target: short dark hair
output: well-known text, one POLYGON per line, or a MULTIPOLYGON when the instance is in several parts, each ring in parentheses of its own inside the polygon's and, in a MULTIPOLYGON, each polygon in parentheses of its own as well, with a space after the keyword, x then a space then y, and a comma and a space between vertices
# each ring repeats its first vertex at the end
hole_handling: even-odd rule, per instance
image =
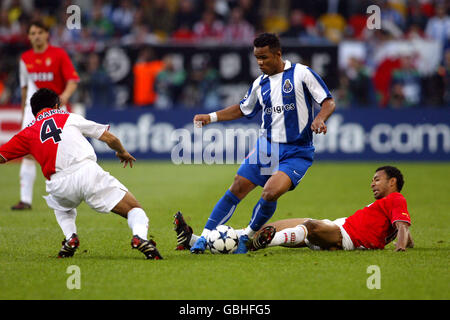
POLYGON ((55 104, 59 106, 60 102, 59 96, 53 90, 46 88, 41 88, 34 93, 31 98, 30 101, 31 106, 33 115, 36 117, 39 112, 43 109, 48 108, 54 108, 55 104))
POLYGON ((403 176, 401 172, 398 168, 391 166, 384 166, 377 168, 375 172, 381 171, 381 170, 385 171, 385 172, 389 179, 394 178, 398 179, 397 180, 397 190, 400 192, 402 189, 404 184, 404 180, 403 176))
POLYGON ((28 34, 32 26, 35 26, 44 30, 47 32, 49 32, 49 28, 48 27, 43 21, 39 20, 32 20, 28 26, 27 30, 27 34, 28 34))
POLYGON ((262 33, 255 38, 253 43, 254 47, 260 48, 263 47, 267 46, 269 47, 271 51, 276 51, 281 49, 280 41, 277 35, 272 33, 262 33))

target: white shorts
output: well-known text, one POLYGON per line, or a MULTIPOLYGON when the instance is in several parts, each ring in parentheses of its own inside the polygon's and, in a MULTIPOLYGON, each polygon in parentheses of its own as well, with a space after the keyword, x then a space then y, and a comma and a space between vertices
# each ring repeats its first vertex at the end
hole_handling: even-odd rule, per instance
MULTIPOLYGON (((345 250, 355 250, 354 244, 353 243, 350 237, 343 227, 344 223, 347 218, 345 216, 344 218, 340 218, 333 221, 331 221, 328 219, 323 219, 322 221, 328 222, 337 225, 340 229, 342 237, 342 249, 345 250)), ((315 250, 320 250, 322 249, 318 246, 310 244, 308 240, 306 239, 305 238, 305 243, 310 249, 315 250)))
POLYGON ((50 180, 46 181, 46 191, 50 194, 44 197, 49 207, 55 210, 68 211, 77 207, 83 200, 93 209, 99 212, 106 213, 110 212, 124 197, 128 190, 125 186, 107 172, 105 172, 95 161, 87 160, 65 170, 52 175, 50 180))

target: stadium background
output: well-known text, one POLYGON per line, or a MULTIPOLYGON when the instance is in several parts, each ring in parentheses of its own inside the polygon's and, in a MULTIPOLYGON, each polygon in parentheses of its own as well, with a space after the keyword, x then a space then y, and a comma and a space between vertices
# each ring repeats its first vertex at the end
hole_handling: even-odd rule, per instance
MULTIPOLYGON (((324 1, 318 0, 202 1, 113 1, 1 0, 0 7, 0 144, 20 128, 20 94, 17 71, 20 52, 29 48, 24 30, 31 19, 38 16, 51 26, 51 43, 67 49, 81 77, 80 85, 71 101, 74 110, 100 122, 109 123, 138 161, 132 169, 123 169, 118 161, 102 161, 100 165, 125 184, 137 197, 150 217, 150 233, 156 240, 165 260, 151 263, 129 248, 130 233, 122 217, 97 214, 84 203, 79 206, 77 220, 82 246, 73 259, 54 261, 63 235, 42 197, 45 193, 44 177, 38 173, 32 210, 18 213, 9 209, 18 200, 19 162, 0 167, 1 192, 0 211, 0 299, 182 299, 232 299, 357 299, 449 299, 449 199, 448 195, 450 138, 448 9, 442 14, 440 1, 324 1), (338 109, 328 122, 329 132, 316 141, 317 159, 352 160, 348 161, 316 161, 298 190, 286 194, 280 202, 274 220, 303 216, 334 219, 346 216, 374 200, 368 186, 374 169, 382 164, 391 163, 401 168, 407 181, 403 191, 413 220, 412 232, 416 246, 404 254, 394 252, 392 243, 383 251, 332 252, 276 248, 240 256, 196 255, 174 250, 176 243, 172 222, 174 212, 181 210, 196 232, 201 230, 210 211, 229 185, 238 165, 176 165, 168 161, 173 142, 170 137, 176 128, 192 129, 192 115, 197 112, 207 112, 241 100, 255 74, 251 43, 253 35, 262 31, 272 31, 281 34, 286 58, 309 64, 324 78, 337 102, 338 109), (366 29, 367 7, 372 4, 380 6, 383 21, 380 30, 366 29), (81 30, 66 29, 66 7, 73 4, 81 7, 81 30), (198 22, 204 12, 215 12, 218 36, 211 36, 198 22), (67 268, 74 264, 81 268, 81 290, 69 290, 67 268), (378 265, 382 273, 380 290, 369 290, 367 267, 378 265), (244 7, 249 24, 229 22, 234 7, 244 7), (171 57, 175 69, 159 70, 171 57), (187 3, 194 4, 194 9, 183 11, 187 3), (402 160, 441 160, 441 162, 403 161, 402 160), (167 159, 163 161, 140 161, 143 159, 167 159), (221 29, 239 29, 231 33, 221 29), (156 90, 150 83, 157 80, 156 90)), ((245 226, 261 191, 255 191, 242 201, 229 223, 234 228, 245 226)), ((259 126, 256 118, 251 121, 243 120, 216 124, 217 134, 227 129, 251 129, 259 126)), ((403 305, 397 301, 389 313, 411 311, 421 303, 403 305)), ((114 157, 103 146, 93 142, 100 159, 114 157)), ((298 314, 300 302, 284 305, 293 314, 298 314)), ((97 308, 101 313, 118 310, 111 308, 97 308)), ((180 309, 172 306, 164 311, 176 313, 180 309)), ((161 308, 161 301, 156 301, 155 310, 161 308)), ((312 309, 309 300, 303 309, 312 309)))
MULTIPOLYGON (((174 129, 188 127, 194 113, 209 112, 240 101, 259 71, 252 55, 252 40, 255 34, 265 31, 278 33, 282 40, 284 58, 309 65, 323 77, 337 103, 337 111, 330 120, 330 134, 316 139, 317 159, 387 160, 450 160, 450 150, 450 22, 448 2, 436 0, 347 1, 341 0, 274 1, 270 0, 130 0, 108 1, 4 0, 0 9, 0 142, 6 142, 20 127, 18 65, 20 53, 29 48, 26 35, 27 24, 34 18, 42 19, 50 28, 50 43, 65 48, 69 53, 81 78, 80 84, 70 101, 73 109, 94 120, 112 125, 112 129, 139 158, 170 159, 170 150, 175 142, 170 139, 174 129), (67 6, 78 5, 81 13, 81 28, 70 30, 66 24, 68 19, 67 6), (375 3, 381 10, 380 29, 371 30, 366 26, 371 14, 366 9, 375 3), (143 131, 142 123, 147 124, 152 128, 143 131)), ((231 127, 257 127, 258 117, 252 121, 235 122, 231 127)), ((111 158, 114 154, 96 146, 100 158, 111 158)), ((214 128, 223 133, 228 126, 218 125, 214 128)))

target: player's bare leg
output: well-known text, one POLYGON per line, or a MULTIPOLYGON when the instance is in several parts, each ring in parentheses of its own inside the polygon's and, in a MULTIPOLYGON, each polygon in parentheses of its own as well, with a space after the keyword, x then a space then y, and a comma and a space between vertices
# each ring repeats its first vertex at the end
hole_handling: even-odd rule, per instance
POLYGON ((229 189, 235 196, 241 200, 257 186, 252 182, 246 178, 236 174, 233 182, 229 189))
POLYGON ((324 220, 319 220, 311 219, 302 224, 307 228, 308 232, 307 239, 312 245, 319 246, 321 249, 332 250, 342 249, 342 236, 340 228, 335 224, 330 221, 324 220))
POLYGON ((271 226, 275 227, 278 233, 284 229, 289 228, 295 227, 298 225, 303 224, 307 221, 312 219, 308 218, 293 218, 291 219, 285 219, 272 222, 266 224, 254 235, 256 235, 261 232, 262 228, 263 228, 270 225, 271 226))
POLYGON ((162 257, 156 248, 156 243, 152 239, 148 240, 147 238, 148 230, 148 225, 149 219, 139 203, 132 193, 127 192, 122 199, 111 211, 127 219, 129 227, 132 230, 133 236, 131 243, 132 248, 141 251, 149 259, 156 259, 154 260, 162 259, 162 257))
POLYGON ((285 193, 291 188, 292 182, 288 175, 281 171, 276 171, 266 183, 263 190, 262 194, 262 198, 267 201, 276 201, 285 193))
POLYGON ((139 203, 132 193, 128 192, 127 192, 120 202, 114 207, 111 211, 127 219, 128 217, 128 213, 134 208, 139 208, 143 209, 139 203))

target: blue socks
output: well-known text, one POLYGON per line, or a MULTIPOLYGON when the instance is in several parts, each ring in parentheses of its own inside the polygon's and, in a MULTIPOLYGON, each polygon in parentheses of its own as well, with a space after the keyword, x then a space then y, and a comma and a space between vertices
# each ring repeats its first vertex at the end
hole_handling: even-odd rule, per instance
POLYGON ((230 190, 227 190, 223 197, 217 202, 205 226, 205 229, 211 230, 215 229, 218 225, 224 224, 230 219, 234 212, 237 206, 240 201, 240 199, 233 194, 230 190))
MULTIPOLYGON (((231 217, 240 201, 240 199, 233 194, 230 190, 227 190, 223 197, 217 202, 205 226, 204 231, 205 234, 202 233, 205 237, 209 231, 215 229, 219 225, 225 224, 231 217)), ((269 221, 275 212, 277 204, 277 201, 267 201, 261 198, 254 207, 252 217, 247 231, 249 232, 252 237, 252 233, 258 231, 263 225, 269 221)))
POLYGON ((252 218, 249 224, 250 228, 255 232, 259 230, 264 224, 268 222, 273 215, 276 209, 277 203, 277 201, 267 201, 262 198, 261 198, 255 206, 253 211, 252 218))

